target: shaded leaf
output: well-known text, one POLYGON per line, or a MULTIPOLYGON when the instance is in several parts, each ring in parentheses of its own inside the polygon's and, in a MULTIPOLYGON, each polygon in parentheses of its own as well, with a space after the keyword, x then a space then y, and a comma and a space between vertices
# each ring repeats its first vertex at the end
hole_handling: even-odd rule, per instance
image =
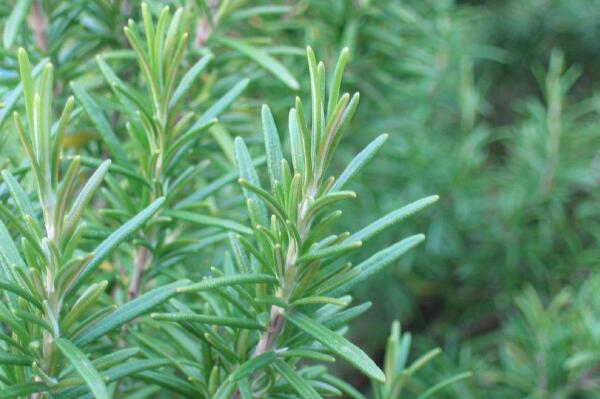
POLYGON ((371 378, 380 381, 385 381, 385 376, 383 372, 362 350, 340 335, 330 330, 321 324, 307 316, 298 312, 286 313, 284 315, 285 319, 296 327, 315 339, 320 342, 335 353, 346 360, 371 378))

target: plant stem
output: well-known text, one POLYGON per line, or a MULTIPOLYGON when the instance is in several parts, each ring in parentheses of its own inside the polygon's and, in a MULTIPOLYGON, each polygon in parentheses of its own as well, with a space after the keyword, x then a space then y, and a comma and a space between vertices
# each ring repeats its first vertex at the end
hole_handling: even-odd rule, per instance
POLYGON ((267 330, 262 334, 256 347, 253 356, 254 357, 271 350, 280 333, 283 328, 285 320, 283 317, 283 309, 277 306, 272 306, 270 314, 269 324, 268 322, 267 330))
POLYGON ((45 54, 48 50, 46 33, 47 27, 46 21, 43 14, 42 6, 40 1, 35 1, 32 5, 30 14, 28 20, 29 26, 33 33, 37 47, 45 54))
POLYGON ((136 251, 134 258, 133 267, 131 278, 129 283, 128 292, 128 299, 131 300, 136 298, 139 294, 143 277, 144 272, 147 265, 150 259, 150 253, 147 247, 143 246, 136 251))
MULTIPOLYGON (((283 316, 284 309, 274 304, 271 308, 269 320, 266 331, 262 333, 252 356, 253 358, 272 350, 285 324, 285 320, 283 316)), ((285 270, 283 278, 283 284, 276 294, 279 298, 286 300, 289 296, 293 288, 296 275, 296 264, 302 243, 296 243, 292 238, 287 250, 285 270)), ((313 199, 317 192, 317 182, 321 179, 315 178, 309 185, 307 192, 303 197, 298 206, 297 226, 301 240, 304 240, 309 231, 312 220, 307 217, 310 200, 313 199)), ((232 396, 232 399, 238 399, 241 395, 237 389, 232 396)))

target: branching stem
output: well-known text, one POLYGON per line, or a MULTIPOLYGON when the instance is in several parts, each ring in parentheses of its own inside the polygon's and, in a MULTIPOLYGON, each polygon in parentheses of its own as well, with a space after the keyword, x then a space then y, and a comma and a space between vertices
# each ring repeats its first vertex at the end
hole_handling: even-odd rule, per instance
POLYGON ((147 247, 141 246, 136 252, 134 256, 133 267, 131 278, 129 283, 128 292, 128 299, 130 300, 134 299, 139 295, 144 272, 151 258, 150 253, 147 247))

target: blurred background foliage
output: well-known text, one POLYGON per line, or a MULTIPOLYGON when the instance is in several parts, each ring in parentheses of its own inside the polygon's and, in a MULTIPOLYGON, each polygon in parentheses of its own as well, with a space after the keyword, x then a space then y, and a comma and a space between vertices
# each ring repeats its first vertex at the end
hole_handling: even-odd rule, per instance
MULTIPOLYGON (((364 225, 377 215, 429 194, 440 194, 440 203, 419 217, 407 221, 399 231, 382 236, 373 246, 392 243, 409 232, 426 231, 427 244, 355 293, 361 299, 373 301, 373 310, 353 323, 352 336, 381 362, 390 325, 395 318, 416 335, 416 354, 438 344, 445 353, 424 367, 413 384, 426 386, 457 370, 473 370, 473 378, 458 383, 435 397, 480 398, 600 398, 600 275, 595 269, 598 262, 600 158, 600 102, 595 92, 599 58, 600 0, 490 0, 486 1, 414 0, 309 0, 281 1, 151 1, 158 9, 162 3, 184 6, 194 42, 193 57, 212 51, 215 59, 202 77, 203 87, 193 106, 204 109, 244 76, 252 80, 247 90, 222 119, 224 128, 212 132, 222 152, 213 144, 202 148, 197 159, 210 160, 214 176, 219 176, 231 166, 231 136, 245 135, 249 144, 259 142, 258 106, 268 98, 279 125, 285 127, 291 92, 306 98, 307 82, 285 79, 270 65, 258 64, 250 52, 231 47, 223 37, 243 38, 246 43, 284 64, 295 78, 304 77, 303 45, 310 45, 330 65, 345 45, 351 51, 345 90, 360 90, 362 98, 352 131, 342 143, 340 166, 381 132, 389 132, 391 138, 355 184, 360 207, 343 218, 349 228, 364 225)), ((40 40, 34 29, 24 38, 39 50, 30 55, 36 61, 49 56, 56 67, 56 81, 64 87, 72 80, 83 81, 101 105, 110 89, 99 73, 94 56, 101 52, 121 74, 132 73, 128 56, 116 50, 127 44, 121 28, 138 10, 127 1, 44 1, 47 40, 40 40), (76 46, 68 39, 77 36, 76 46)), ((0 76, 3 95, 16 83, 14 51, 3 47, 0 76)), ((73 145, 95 154, 103 150, 92 132, 76 131, 71 133, 73 145)), ((352 384, 368 392, 369 382, 342 369, 352 384)), ((0 4, 3 21, 12 11, 12 4, 0 4)), ((10 112, 0 109, 0 125, 10 112)), ((13 140, 3 135, 5 147, 13 140)), ((126 121, 111 121, 118 128, 126 121)))

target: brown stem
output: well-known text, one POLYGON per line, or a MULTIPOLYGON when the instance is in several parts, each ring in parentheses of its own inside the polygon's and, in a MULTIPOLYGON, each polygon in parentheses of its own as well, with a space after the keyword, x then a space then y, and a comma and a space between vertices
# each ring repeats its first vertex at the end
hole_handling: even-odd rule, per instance
POLYGON ((253 356, 254 357, 258 356, 263 353, 270 351, 273 347, 283 327, 285 319, 283 317, 283 309, 277 306, 273 306, 271 309, 269 322, 266 331, 262 334, 256 347, 253 356))
POLYGON ((209 38, 212 32, 210 24, 206 16, 202 16, 199 20, 196 29, 194 41, 194 47, 201 47, 209 38))
MULTIPOLYGON (((284 310, 280 307, 273 305, 271 308, 269 320, 266 331, 262 332, 252 357, 256 357, 273 349, 274 345, 283 329, 285 322, 283 314, 284 310)), ((285 259, 286 264, 282 287, 277 293, 278 297, 284 299, 288 298, 294 285, 296 274, 296 263, 299 255, 300 245, 292 241, 288 247, 285 259)), ((319 179, 315 179, 309 186, 308 190, 299 204, 297 220, 297 224, 301 240, 304 240, 310 228, 311 220, 307 215, 309 202, 317 193, 316 182, 319 179)), ((232 399, 240 399, 240 393, 237 389, 232 396, 232 399)))
POLYGON ((48 50, 46 33, 47 29, 47 23, 43 13, 42 7, 40 1, 35 1, 31 7, 31 11, 28 18, 28 23, 33 33, 37 47, 45 54, 48 50))
POLYGON ((150 253, 147 247, 141 246, 134 256, 133 268, 130 283, 129 281, 128 296, 129 300, 135 299, 139 294, 143 277, 144 272, 150 258, 150 253))

